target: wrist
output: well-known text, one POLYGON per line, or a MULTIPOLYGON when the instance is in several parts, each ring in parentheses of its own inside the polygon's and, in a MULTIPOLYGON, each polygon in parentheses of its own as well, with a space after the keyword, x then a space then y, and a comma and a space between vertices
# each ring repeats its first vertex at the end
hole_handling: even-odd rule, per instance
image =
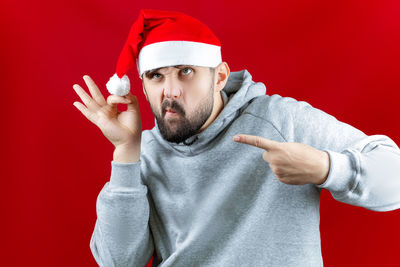
POLYGON ((320 185, 324 183, 327 179, 329 174, 330 166, 330 159, 329 154, 325 151, 321 151, 321 165, 320 163, 321 168, 320 175, 319 175, 316 183, 314 184, 319 185, 320 185))
POLYGON ((122 145, 115 146, 115 148, 113 154, 113 161, 118 162, 125 163, 138 162, 140 159, 140 145, 128 144, 124 144, 122 145))

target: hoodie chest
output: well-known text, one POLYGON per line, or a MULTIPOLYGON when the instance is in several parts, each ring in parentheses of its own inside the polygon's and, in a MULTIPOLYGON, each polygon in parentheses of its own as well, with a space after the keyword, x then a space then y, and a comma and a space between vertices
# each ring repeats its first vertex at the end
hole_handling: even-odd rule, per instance
POLYGON ((265 150, 254 146, 240 143, 233 141, 233 136, 240 133, 245 134, 256 135, 278 141, 284 141, 279 132, 270 124, 249 114, 244 114, 235 120, 233 124, 213 140, 208 149, 194 156, 184 156, 174 153, 164 154, 159 154, 153 164, 155 168, 148 168, 150 176, 148 180, 151 186, 157 186, 165 192, 169 192, 172 194, 184 194, 188 192, 195 192, 205 190, 211 190, 215 186, 219 187, 228 183, 238 184, 240 187, 242 182, 251 182, 252 177, 264 176, 271 172, 268 163, 261 158, 265 150))
POLYGON ((238 118, 227 131, 218 136, 214 146, 205 152, 189 157, 179 157, 172 154, 158 161, 154 168, 148 168, 148 184, 160 222, 168 226, 169 230, 180 234, 189 232, 197 222, 209 217, 212 222, 223 220, 220 222, 238 220, 251 206, 257 196, 269 188, 280 186, 278 182, 274 176, 268 164, 262 159, 263 149, 248 145, 234 142, 232 137, 236 134, 241 133, 263 136, 274 140, 281 141, 279 133, 267 124, 256 121, 249 122, 249 114, 238 118), (242 127, 247 124, 246 130, 242 127))

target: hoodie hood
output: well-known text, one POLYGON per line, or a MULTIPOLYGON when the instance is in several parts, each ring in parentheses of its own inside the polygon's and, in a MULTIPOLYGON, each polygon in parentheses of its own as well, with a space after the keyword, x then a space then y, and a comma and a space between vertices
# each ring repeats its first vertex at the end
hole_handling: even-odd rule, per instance
POLYGON ((233 120, 239 116, 241 112, 255 97, 266 94, 266 88, 264 84, 260 82, 254 82, 250 73, 246 69, 244 70, 230 73, 228 80, 225 86, 221 91, 221 95, 224 103, 224 107, 216 118, 206 129, 199 133, 190 137, 184 141, 178 144, 177 143, 169 142, 162 138, 155 118, 155 126, 151 131, 156 140, 168 149, 172 149, 187 156, 195 155, 202 152, 211 143, 214 138, 230 124, 233 120))

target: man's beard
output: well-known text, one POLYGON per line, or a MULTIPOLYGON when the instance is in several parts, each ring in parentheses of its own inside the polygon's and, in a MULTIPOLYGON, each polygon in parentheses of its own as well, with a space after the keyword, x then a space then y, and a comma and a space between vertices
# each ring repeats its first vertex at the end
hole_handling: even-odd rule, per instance
POLYGON ((204 124, 210 116, 212 112, 214 103, 214 80, 210 87, 209 93, 203 101, 199 105, 192 116, 186 117, 185 112, 178 102, 167 99, 162 103, 161 110, 161 118, 159 114, 155 114, 153 107, 152 109, 153 115, 155 116, 160 133, 166 141, 173 142, 178 144, 184 141, 188 138, 198 133, 200 129, 204 124), (165 119, 166 111, 167 107, 173 109, 176 113, 173 118, 165 119))

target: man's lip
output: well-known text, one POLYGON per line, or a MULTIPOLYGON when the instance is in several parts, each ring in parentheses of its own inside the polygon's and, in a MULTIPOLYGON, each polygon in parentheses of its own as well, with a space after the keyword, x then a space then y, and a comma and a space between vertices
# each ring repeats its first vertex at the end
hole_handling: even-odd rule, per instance
POLYGON ((175 113, 176 113, 176 111, 172 109, 166 109, 166 112, 175 113))
POLYGON ((175 110, 168 108, 165 110, 165 117, 175 117, 179 115, 175 110))

